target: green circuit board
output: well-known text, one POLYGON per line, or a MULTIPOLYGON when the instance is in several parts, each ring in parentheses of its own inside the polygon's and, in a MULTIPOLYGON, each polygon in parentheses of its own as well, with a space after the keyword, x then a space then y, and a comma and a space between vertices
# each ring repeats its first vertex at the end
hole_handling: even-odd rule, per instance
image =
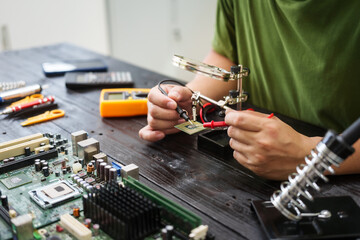
MULTIPOLYGON (((55 134, 44 134, 57 146, 52 149, 56 156, 46 160, 49 172, 48 176, 45 177, 44 172, 36 169, 35 164, 27 164, 28 166, 20 167, 4 172, 3 167, 8 166, 3 162, 0 163, 0 187, 1 195, 7 196, 8 206, 8 210, 15 212, 17 216, 31 214, 32 218, 33 234, 32 239, 51 239, 51 237, 56 237, 53 239, 86 239, 77 237, 65 229, 61 228, 60 217, 67 213, 72 215, 75 207, 79 210, 80 216, 75 219, 83 224, 86 218, 85 212, 88 216, 91 212, 88 207, 87 214, 84 208, 83 195, 91 196, 97 191, 103 191, 106 187, 108 183, 96 176, 96 170, 92 173, 87 172, 85 164, 80 171, 75 174, 73 170, 74 164, 78 164, 83 161, 78 157, 73 155, 72 147, 72 143, 65 140, 60 144, 56 144, 55 134), (70 198, 55 203, 51 206, 48 206, 50 200, 58 198, 58 192, 54 191, 60 184, 74 195, 70 198), (83 179, 93 179, 91 187, 86 188, 79 184, 79 176, 83 179), (41 199, 40 193, 45 195, 49 202, 43 200, 42 205, 36 199, 41 199), (49 136, 53 136, 52 140, 49 136)), ((141 199, 147 199, 151 206, 155 206, 158 212, 157 218, 158 226, 149 231, 146 235, 130 235, 135 236, 139 239, 162 239, 162 229, 169 225, 173 225, 175 230, 170 239, 205 239, 205 237, 189 237, 190 232, 201 225, 201 220, 198 216, 166 198, 149 188, 130 176, 123 179, 117 174, 115 186, 119 188, 117 192, 126 187, 128 191, 135 192, 136 195, 142 195, 141 199)), ((0 217, 0 239, 13 239, 13 230, 14 226, 5 221, 4 217, 0 217)), ((103 231, 101 223, 99 229, 92 228, 94 222, 88 226, 91 232, 91 239, 114 239, 114 234, 108 231, 103 231)), ((31 151, 30 156, 20 155, 14 157, 13 162, 19 162, 27 157, 35 157, 35 153, 31 151)), ((126 238, 116 237, 116 239, 128 239, 126 238)), ((120 169, 116 172, 120 174, 120 169)), ((130 223, 128 227, 132 227, 130 223)))

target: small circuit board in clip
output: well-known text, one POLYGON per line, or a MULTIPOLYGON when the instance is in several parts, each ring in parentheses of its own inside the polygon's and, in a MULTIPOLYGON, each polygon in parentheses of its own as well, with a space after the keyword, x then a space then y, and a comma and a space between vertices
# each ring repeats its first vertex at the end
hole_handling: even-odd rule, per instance
POLYGON ((185 122, 181 124, 175 126, 175 128, 176 128, 190 135, 191 135, 198 132, 205 130, 205 129, 201 123, 196 121, 190 121, 194 124, 190 124, 189 122, 185 122))

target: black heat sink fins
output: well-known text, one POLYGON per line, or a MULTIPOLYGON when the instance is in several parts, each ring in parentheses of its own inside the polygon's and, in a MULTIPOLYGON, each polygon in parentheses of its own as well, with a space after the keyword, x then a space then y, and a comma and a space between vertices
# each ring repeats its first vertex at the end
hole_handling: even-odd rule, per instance
POLYGON ((156 204, 155 204, 134 190, 125 186, 126 187, 120 187, 117 182, 111 181, 103 187, 87 194, 83 195, 83 199, 84 213, 85 217, 92 219, 92 222, 98 223, 103 231, 113 238, 119 240, 133 240, 142 239, 160 230, 160 211, 156 204))

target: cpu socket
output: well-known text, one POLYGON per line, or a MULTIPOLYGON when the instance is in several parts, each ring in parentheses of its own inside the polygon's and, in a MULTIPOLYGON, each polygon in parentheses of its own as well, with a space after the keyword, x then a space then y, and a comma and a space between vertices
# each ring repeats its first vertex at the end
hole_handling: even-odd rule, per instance
POLYGON ((40 206, 45 209, 51 208, 60 205, 65 202, 76 198, 81 196, 81 194, 78 189, 72 186, 69 182, 65 181, 60 181, 55 183, 32 190, 28 192, 31 198, 40 206))

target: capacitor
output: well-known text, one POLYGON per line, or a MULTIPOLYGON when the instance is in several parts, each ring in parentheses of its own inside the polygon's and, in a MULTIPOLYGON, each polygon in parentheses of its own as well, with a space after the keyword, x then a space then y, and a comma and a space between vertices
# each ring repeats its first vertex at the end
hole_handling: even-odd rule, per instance
POLYGON ((84 186, 86 183, 87 182, 83 180, 81 181, 80 182, 80 187, 84 188, 84 186))
POLYGON ((63 139, 62 139, 64 144, 65 144, 69 141, 67 140, 69 139, 65 138, 63 139))
POLYGON ((105 181, 108 181, 106 182, 110 181, 110 172, 111 166, 110 165, 106 165, 105 168, 105 181))
POLYGON ((44 149, 40 149, 38 153, 41 154, 39 153, 44 153, 46 151, 44 149))
POLYGON ((52 145, 54 145, 54 140, 52 138, 50 141, 49 139, 49 144, 52 145))
POLYGON ((61 135, 60 134, 56 134, 56 139, 61 139, 61 135))
POLYGON ((55 171, 55 175, 56 177, 60 177, 60 173, 57 169, 57 171, 55 171))
POLYGON ((5 164, 9 163, 9 159, 4 159, 3 162, 3 164, 5 164))
POLYGON ((35 159, 34 162, 35 163, 39 162, 40 164, 40 159, 35 159))
POLYGON ((67 173, 67 169, 65 168, 62 169, 62 174, 65 175, 67 173))
POLYGON ((74 208, 73 209, 73 216, 77 218, 80 216, 80 208, 76 207, 74 208))
POLYGON ((96 168, 95 166, 96 169, 97 177, 100 177, 100 164, 104 162, 104 160, 102 159, 98 159, 96 162, 96 168))
POLYGON ((40 172, 42 168, 41 167, 41 163, 39 162, 35 162, 35 171, 39 172, 39 170, 40 172))
POLYGON ((100 167, 100 179, 101 181, 105 180, 105 166, 108 165, 104 162, 101 163, 99 169, 100 167))
POLYGON ((49 134, 49 138, 54 138, 54 134, 50 133, 49 134))
POLYGON ((86 187, 86 190, 89 192, 91 192, 93 188, 94 187, 90 185, 86 187))
POLYGON ((166 237, 167 240, 171 240, 173 239, 174 231, 174 227, 171 225, 166 225, 166 227, 165 227, 167 232, 166 235, 167 239, 166 237))
POLYGON ((11 162, 15 160, 15 158, 14 157, 10 157, 9 160, 9 162, 11 162))
POLYGON ((95 171, 96 168, 96 161, 95 160, 91 160, 90 163, 93 164, 94 168, 95 171))
POLYGON ((1 195, 1 203, 4 208, 8 209, 8 199, 6 195, 1 195))
POLYGON ((49 168, 48 167, 44 167, 42 168, 43 174, 45 177, 49 176, 49 168))
POLYGON ((87 166, 87 172, 88 174, 92 174, 94 170, 94 166, 91 161, 87 166))
POLYGON ((46 163, 46 160, 40 160, 41 166, 41 167, 45 166, 42 164, 46 163))
POLYGON ((31 154, 31 150, 30 147, 25 147, 24 151, 25 149, 25 156, 29 156, 31 154))
POLYGON ((80 177, 78 178, 75 180, 74 180, 77 185, 79 186, 80 185, 80 181, 84 180, 80 178, 80 177))
POLYGON ((61 146, 60 148, 62 153, 63 151, 64 153, 65 147, 65 146, 61 146))
POLYGON ((85 189, 87 189, 88 185, 89 186, 91 185, 85 181, 85 182, 82 187, 85 189))
POLYGON ((91 222, 92 222, 90 218, 86 218, 84 221, 84 225, 88 228, 92 227, 91 226, 91 222))
POLYGON ((65 149, 64 152, 65 155, 68 155, 68 149, 65 149))
POLYGON ((77 175, 76 174, 72 174, 70 177, 73 181, 74 179, 77 175))
POLYGON ((48 163, 46 162, 45 161, 42 165, 42 168, 47 167, 48 167, 48 163))
POLYGON ((115 168, 111 168, 110 171, 110 181, 114 180, 115 182, 117 179, 117 170, 115 168))
POLYGON ((99 231, 100 227, 99 224, 93 224, 94 235, 97 236, 99 235, 99 231))

